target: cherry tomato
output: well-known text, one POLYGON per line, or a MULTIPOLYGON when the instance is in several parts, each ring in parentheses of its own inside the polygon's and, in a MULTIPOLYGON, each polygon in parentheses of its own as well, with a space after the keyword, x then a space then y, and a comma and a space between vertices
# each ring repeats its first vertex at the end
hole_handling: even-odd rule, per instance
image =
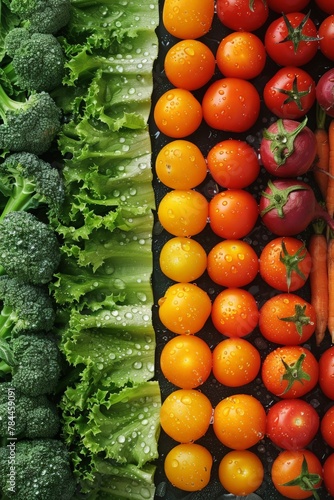
POLYGON ((235 450, 242 450, 247 449, 255 445, 264 437, 265 433, 266 412, 259 400, 252 396, 247 394, 236 394, 226 397, 218 403, 214 410, 213 430, 218 439, 226 446, 235 450))
POLYGON ((268 390, 275 395, 285 399, 290 398, 298 398, 303 396, 312 390, 318 382, 319 372, 318 362, 314 355, 307 349, 300 346, 284 346, 276 349, 268 354, 263 362, 261 371, 263 383, 268 390))
POLYGON ((164 67, 166 75, 169 80, 175 87, 182 88, 189 90, 195 90, 205 85, 211 78, 214 74, 216 63, 214 54, 207 45, 198 40, 189 39, 183 40, 177 43, 169 49, 165 57, 164 63, 164 67))
POLYGON ((207 172, 207 165, 203 154, 196 144, 183 139, 177 139, 167 144, 161 149, 157 155, 155 163, 156 174, 161 182, 170 188, 175 189, 187 190, 196 187, 206 178, 207 172))
POLYGON ((267 19, 269 14, 267 3, 263 0, 256 0, 252 1, 248 0, 217 0, 217 14, 220 21, 227 27, 236 31, 254 31, 263 26, 267 19))
POLYGON ((325 486, 329 494, 333 497, 334 495, 334 476, 333 472, 334 468, 334 453, 331 453, 326 459, 323 465, 323 477, 325 486))
POLYGON ((321 421, 320 428, 321 434, 326 443, 333 448, 334 448, 334 406, 331 406, 325 413, 322 418, 321 421))
POLYGON ((187 283, 175 283, 168 288, 163 296, 158 300, 159 310, 159 317, 164 326, 174 333, 179 334, 194 334, 200 331, 203 326, 210 315, 212 306, 211 301, 207 293, 195 284, 187 283))
POLYGON ((185 389, 193 389, 198 387, 204 383, 208 378, 211 372, 212 366, 212 353, 207 343, 199 337, 192 335, 184 335, 174 337, 165 344, 160 356, 160 366, 165 378, 178 387, 185 389))
POLYGON ((260 255, 259 262, 259 272, 264 281, 272 287, 283 292, 292 292, 301 288, 305 283, 309 276, 312 265, 312 260, 304 242, 295 237, 282 236, 275 238, 267 243, 264 247, 260 255))
POLYGON ((160 411, 160 421, 162 429, 171 437, 176 441, 183 443, 187 443, 198 440, 205 435, 209 427, 213 410, 210 401, 207 396, 203 393, 193 389, 178 389, 169 394, 163 402, 160 411))
POLYGON ((159 130, 164 134, 173 138, 183 138, 195 132, 201 124, 203 115, 201 105, 199 102, 189 90, 179 88, 175 88, 167 91, 159 97, 154 108, 154 120, 159 130))
POLYGON ((233 239, 227 239, 218 243, 209 251, 208 255, 207 270, 210 277, 217 284, 227 287, 240 287, 245 286, 253 281, 258 274, 259 264, 257 254, 251 245, 243 240, 233 239))
POLYGON ((256 179, 260 172, 260 164, 255 149, 245 141, 233 139, 227 139, 214 145, 209 151, 207 157, 207 164, 212 177, 221 187, 233 189, 241 189, 250 186, 256 179))
POLYGON ((228 77, 214 81, 206 91, 203 97, 202 104, 203 115, 204 119, 209 126, 215 129, 238 133, 246 131, 254 125, 259 115, 260 109, 260 98, 258 92, 252 83, 241 78, 226 78, 228 77))
POLYGON ((315 82, 308 72, 300 68, 292 66, 285 66, 277 71, 267 82, 265 85, 263 93, 264 102, 270 111, 280 118, 289 119, 297 119, 306 115, 312 107, 316 99, 315 82))
POLYGON ((219 332, 228 337, 244 337, 253 331, 258 324, 259 314, 258 308, 255 299, 251 293, 241 288, 228 288, 221 291, 214 300, 212 306, 211 316, 214 326, 219 332))
POLYGON ((305 499, 313 496, 313 491, 318 489, 322 482, 322 467, 320 461, 314 453, 306 449, 300 450, 283 450, 274 461, 272 466, 271 473, 272 480, 275 487, 284 497, 291 499, 305 499), (291 481, 297 482, 296 485, 285 484, 291 481))
POLYGON ((290 399, 280 400, 270 407, 267 416, 267 421, 266 434, 273 443, 279 447, 288 450, 294 450, 301 449, 308 446, 316 435, 319 428, 320 418, 314 407, 309 403, 301 399, 290 399))
MULTIPOLYGON (((334 13, 333 14, 325 18, 320 25, 318 31, 319 39, 319 46, 321 51, 326 57, 332 61, 334 61, 334 46, 333 42, 334 38, 334 13)), ((334 12, 334 7, 332 11, 334 12)))
POLYGON ((176 282, 187 282, 194 281, 202 275, 206 269, 207 261, 207 255, 201 244, 191 238, 181 237, 174 237, 167 241, 162 248, 159 257, 160 268, 165 275, 176 282))
POLYGON ((200 331, 203 326, 210 315, 212 306, 210 298, 206 292, 196 285, 189 283, 176 283, 167 289, 164 296, 160 298, 158 302, 159 308, 159 317, 162 324, 172 332, 178 334, 183 334, 192 335, 200 331))
POLYGON ((316 313, 313 305, 298 295, 290 293, 281 293, 268 299, 260 309, 259 320, 259 328, 263 336, 268 340, 277 344, 292 345, 299 345, 304 343, 311 338, 315 330, 316 320, 316 313))
POLYGON ((177 445, 169 451, 165 458, 164 469, 168 480, 176 487, 184 491, 198 491, 203 489, 209 483, 210 479, 213 460, 211 453, 202 445, 195 443, 184 443, 177 445))
POLYGON ((230 493, 237 496, 245 496, 250 494, 257 490, 263 482, 264 474, 264 467, 259 457, 254 453, 248 450, 233 450, 225 454, 219 465, 218 473, 220 481, 223 487, 230 493))
POLYGON ((319 384, 322 391, 329 399, 334 400, 334 386, 333 382, 334 378, 334 345, 325 351, 320 357, 319 362, 319 384))
POLYGON ((193 190, 176 190, 176 189, 167 193, 160 202, 158 209, 158 218, 163 228, 174 236, 192 236, 201 232, 206 226, 208 218, 208 202, 202 194, 193 190))
POLYGON ((261 39, 251 32, 232 32, 222 39, 217 49, 216 56, 217 65, 221 73, 226 77, 230 77, 243 78, 248 80, 256 77, 263 71, 266 60, 266 53, 264 45, 261 39))
POLYGON ((214 349, 212 354, 213 362, 213 374, 218 381, 228 387, 240 387, 253 381, 257 376, 260 370, 261 362, 261 358, 259 352, 253 344, 242 338, 229 338, 220 342, 214 349))
POLYGON ((209 201, 209 219, 211 228, 215 234, 226 239, 239 239, 249 234, 256 224, 259 214, 258 204, 252 194, 242 189, 229 189, 218 193, 209 201))
POLYGON ((292 12, 278 18, 273 21, 268 27, 265 34, 264 42, 267 53, 279 66, 302 66, 311 61, 317 52, 319 44, 319 40, 317 36, 317 29, 309 14, 305 14, 300 12, 292 12))
POLYGON ((214 0, 207 0, 204 2, 201 0, 193 0, 190 4, 188 0, 165 0, 163 6, 162 19, 164 26, 168 32, 176 38, 185 39, 196 39, 208 33, 211 27, 214 14, 214 0))
POLYGON ((282 12, 287 13, 294 12, 298 12, 304 9, 310 2, 310 0, 267 0, 268 7, 272 10, 276 12, 281 14, 282 12))
POLYGON ((332 1, 333 0, 315 0, 316 5, 322 10, 325 12, 329 14, 334 14, 334 5, 332 1))

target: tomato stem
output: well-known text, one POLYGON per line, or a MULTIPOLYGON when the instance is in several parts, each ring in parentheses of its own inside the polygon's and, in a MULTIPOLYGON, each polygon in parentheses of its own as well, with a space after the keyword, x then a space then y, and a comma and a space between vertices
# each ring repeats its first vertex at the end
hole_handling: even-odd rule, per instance
POLYGON ((293 131, 289 132, 285 129, 283 119, 277 119, 277 132, 269 132, 267 128, 263 132, 263 137, 268 140, 271 141, 270 148, 274 155, 274 159, 278 166, 284 165, 287 159, 291 156, 294 151, 294 143, 295 139, 305 126, 306 126, 308 119, 306 116, 304 119, 293 131))

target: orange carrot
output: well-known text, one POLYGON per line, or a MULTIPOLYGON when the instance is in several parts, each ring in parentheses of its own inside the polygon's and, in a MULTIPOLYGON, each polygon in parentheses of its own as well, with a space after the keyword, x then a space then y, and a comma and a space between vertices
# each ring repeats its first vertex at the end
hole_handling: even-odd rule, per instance
POLYGON ((326 113, 317 105, 316 109, 317 119, 317 123, 316 128, 314 132, 316 140, 317 146, 317 154, 315 163, 313 171, 314 179, 318 186, 324 200, 326 200, 327 194, 328 179, 329 161, 329 143, 328 132, 325 126, 326 117, 327 117, 326 113))
POLYGON ((311 303, 315 309, 316 315, 316 325, 315 332, 316 344, 320 345, 325 336, 328 322, 328 317, 329 299, 327 259, 327 240, 323 232, 326 224, 322 221, 316 221, 314 225, 314 232, 311 236, 308 249, 312 260, 312 266, 309 278, 310 278, 311 303))
POLYGON ((334 234, 331 232, 327 245, 328 248, 327 253, 328 280, 328 329, 331 336, 332 342, 334 341, 334 234))
POLYGON ((328 131, 329 151, 329 161, 328 174, 329 172, 328 181, 327 191, 326 198, 326 204, 327 210, 332 218, 334 214, 334 118, 329 125, 328 131))

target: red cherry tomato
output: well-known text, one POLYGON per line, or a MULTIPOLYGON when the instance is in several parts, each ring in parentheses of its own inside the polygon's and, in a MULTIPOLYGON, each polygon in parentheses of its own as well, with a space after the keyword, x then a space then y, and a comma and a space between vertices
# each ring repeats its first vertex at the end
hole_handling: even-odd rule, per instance
POLYGON ((273 21, 266 30, 264 41, 266 50, 269 56, 280 66, 302 66, 310 62, 317 53, 319 41, 317 35, 317 29, 312 19, 303 13, 299 12, 292 12, 278 18, 273 21))
POLYGON ((286 13, 293 12, 298 12, 304 9, 310 2, 310 0, 267 0, 267 3, 270 9, 276 12, 281 14, 282 12, 286 13))
POLYGON ((333 346, 324 351, 319 360, 319 383, 320 387, 323 392, 329 399, 334 400, 334 386, 333 382, 334 378, 334 346, 333 346))
POLYGON ((245 141, 233 139, 226 139, 214 145, 207 154, 207 163, 209 171, 214 180, 222 187, 231 189, 235 188, 240 189, 247 187, 253 183, 259 175, 260 169, 259 159, 255 150, 252 146, 245 141))
POLYGON ((226 77, 213 82, 205 92, 202 102, 203 118, 210 127, 221 130, 240 133, 250 129, 255 123, 259 115, 260 109, 260 99, 258 91, 253 84, 248 81, 241 78, 226 77))
POLYGON ((261 371, 263 383, 268 390, 275 395, 281 398, 298 398, 303 396, 312 390, 317 385, 319 374, 319 369, 317 360, 310 350, 299 346, 284 346, 276 349, 268 354, 263 362, 261 371))
POLYGON ((334 14, 332 14, 322 21, 319 27, 318 34, 320 39, 319 42, 319 46, 321 51, 326 57, 332 61, 334 61, 334 14))
POLYGON ((320 428, 321 434, 326 443, 333 448, 334 448, 334 406, 331 406, 325 413, 321 421, 320 428))
POLYGON ((334 468, 334 453, 333 453, 327 457, 323 465, 323 473, 324 483, 327 490, 329 494, 333 497, 334 497, 334 476, 333 472, 334 468))
POLYGON ((315 436, 319 428, 320 418, 314 407, 310 403, 298 398, 293 399, 287 399, 279 401, 271 406, 267 414, 267 422, 266 433, 270 440, 279 447, 288 450, 292 450, 301 449, 308 446, 315 436))
POLYGON ((209 201, 209 217, 210 225, 215 234, 225 239, 242 238, 248 234, 254 228, 258 218, 259 213, 258 204, 252 194, 242 189, 230 189, 218 193, 209 201))
POLYGON ((249 0, 217 0, 217 15, 221 22, 227 27, 236 31, 253 31, 261 27, 267 20, 269 13, 267 3, 263 0, 255 0, 250 2, 249 0))
POLYGON ((263 94, 264 102, 270 111, 280 118, 289 119, 297 119, 305 116, 314 104, 316 96, 315 86, 315 82, 308 72, 300 68, 292 66, 285 66, 277 71, 267 82, 264 88, 263 94))

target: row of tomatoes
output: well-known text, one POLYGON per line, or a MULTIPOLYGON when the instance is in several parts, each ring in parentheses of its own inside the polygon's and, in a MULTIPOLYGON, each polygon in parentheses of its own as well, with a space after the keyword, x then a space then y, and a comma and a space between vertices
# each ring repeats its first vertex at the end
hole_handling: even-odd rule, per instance
MULTIPOLYGON (((243 496, 259 489, 264 477, 264 467, 258 455, 248 450, 266 436, 282 450, 271 468, 272 481, 279 492, 289 498, 317 497, 317 490, 323 478, 330 494, 334 492, 332 473, 334 458, 330 456, 323 467, 315 454, 307 448, 320 428, 323 439, 333 448, 334 410, 329 409, 321 420, 313 406, 300 398, 308 394, 321 380, 321 389, 332 400, 330 373, 331 359, 327 354, 319 363, 309 349, 302 346, 314 334, 315 314, 311 304, 292 292, 302 287, 308 278, 312 263, 305 247, 299 238, 284 237, 271 240, 258 257, 251 245, 241 239, 250 232, 257 222, 259 211, 255 198, 242 188, 250 186, 259 174, 260 168, 256 153, 245 141, 229 139, 216 145, 205 158, 194 143, 183 139, 198 128, 203 118, 213 128, 241 132, 249 129, 257 120, 259 113, 259 96, 251 91, 244 73, 239 82, 224 80, 224 86, 215 89, 224 101, 231 99, 229 110, 224 119, 202 101, 201 110, 189 91, 199 88, 209 81, 215 70, 210 53, 197 43, 194 28, 206 24, 195 19, 175 25, 176 13, 180 6, 166 0, 164 4, 164 23, 174 37, 188 38, 174 45, 166 56, 165 71, 171 83, 177 87, 168 92, 158 101, 154 111, 155 121, 160 131, 169 137, 176 139, 160 150, 156 162, 156 175, 170 190, 158 206, 158 216, 162 227, 172 236, 162 248, 159 259, 161 271, 174 282, 159 301, 159 318, 163 325, 175 335, 162 349, 160 364, 163 375, 177 388, 164 401, 161 411, 161 427, 178 445, 172 448, 165 458, 165 474, 175 486, 188 491, 200 490, 209 483, 213 458, 208 449, 196 443, 208 430, 211 424, 217 439, 231 450, 222 457, 219 467, 219 478, 226 491, 243 496), (234 395, 223 398, 214 408, 208 397, 199 389, 212 373, 216 381, 228 387, 239 388, 234 395), (260 373, 263 384, 279 400, 266 412, 259 399, 240 390, 256 379, 260 373), (244 288, 252 282, 258 274, 276 292, 259 310, 253 295, 244 288), (268 342, 285 345, 273 349, 262 363, 259 349, 244 338, 257 327, 268 342), (211 175, 225 190, 218 193, 209 202, 195 189, 206 178, 208 168, 211 175), (209 318, 224 338, 212 351, 206 342, 196 334, 202 331, 209 318), (208 221, 214 233, 222 239, 207 255, 201 244, 192 237, 204 231, 208 221), (223 289, 212 302, 207 292, 194 283, 204 272, 223 289), (180 69, 188 56, 195 56, 192 66, 185 75, 180 69), (245 89, 254 112, 247 115, 244 97, 245 89), (190 26, 192 31, 183 37, 174 29, 190 26), (233 116, 241 117, 234 130, 233 116), (229 162, 233 152, 239 161, 229 162), (238 95, 236 83, 243 87, 238 95), (245 160, 252 166, 244 169, 245 160), (293 260, 293 269, 287 262, 293 260)), ((226 47, 221 44, 215 58, 220 71, 226 76, 226 47)), ((251 33, 242 33, 242 51, 257 41, 251 33)), ((239 3, 217 1, 218 18, 227 25, 223 4, 239 3)), ((263 68, 262 45, 253 50, 259 60, 259 75, 263 68)), ((240 39, 239 33, 232 33, 229 42, 237 46, 240 39)), ((252 67, 251 54, 247 53, 246 69, 252 67)), ((207 2, 202 8, 210 9, 211 2, 207 2)), ((211 94, 207 102, 214 102, 211 94)), ((304 1, 301 10, 309 3, 304 1)))

